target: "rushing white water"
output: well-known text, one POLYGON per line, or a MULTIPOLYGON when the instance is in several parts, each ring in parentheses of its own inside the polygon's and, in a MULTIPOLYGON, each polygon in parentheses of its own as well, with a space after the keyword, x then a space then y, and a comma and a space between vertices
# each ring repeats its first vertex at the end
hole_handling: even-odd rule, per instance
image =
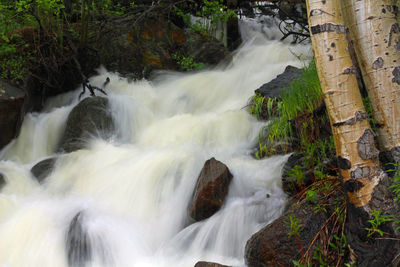
POLYGON ((234 266, 243 266, 244 245, 250 236, 281 213, 286 198, 280 187, 280 170, 287 156, 279 156, 262 160, 254 159, 251 154, 256 143, 261 123, 252 118, 244 108, 255 89, 282 72, 287 65, 303 66, 297 55, 310 53, 308 46, 295 46, 267 40, 259 36, 251 38, 247 31, 247 40, 237 52, 229 66, 188 74, 162 73, 153 81, 129 82, 115 74, 101 70, 99 75, 91 79, 92 84, 101 85, 108 76, 111 80, 107 90, 111 104, 110 108, 117 125, 116 137, 109 140, 88 140, 88 148, 60 156, 52 173, 41 186, 31 175, 30 168, 36 163, 54 154, 69 112, 77 103, 79 90, 53 99, 47 103, 44 113, 26 115, 20 136, 0 152, 0 172, 5 175, 6 185, 0 192, 0 266, 25 267, 68 267, 66 240, 69 225, 77 213, 81 211, 82 225, 92 247, 91 260, 84 266, 136 266, 140 267, 193 266, 198 260, 206 260, 234 266), (210 218, 196 223, 189 222, 187 209, 198 175, 205 161, 213 156, 227 165, 234 175, 224 207, 210 218))

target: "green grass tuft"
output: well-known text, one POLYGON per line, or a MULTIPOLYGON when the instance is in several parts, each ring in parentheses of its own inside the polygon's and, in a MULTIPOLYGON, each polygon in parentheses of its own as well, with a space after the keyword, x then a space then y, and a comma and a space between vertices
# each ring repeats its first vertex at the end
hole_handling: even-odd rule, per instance
MULTIPOLYGON (((322 93, 314 60, 307 67, 303 69, 303 76, 293 81, 289 87, 283 91, 281 100, 276 98, 270 98, 266 100, 260 96, 255 97, 252 105, 249 110, 255 116, 259 119, 264 104, 266 107, 266 112, 270 118, 273 117, 267 127, 261 132, 260 141, 260 149, 256 156, 259 158, 273 154, 280 150, 287 152, 285 148, 293 136, 292 127, 292 121, 305 112, 312 113, 322 102, 322 93), (277 145, 279 149, 273 147, 277 145)), ((311 127, 313 123, 308 121, 304 121, 305 127, 311 127)), ((301 136, 301 139, 308 139, 304 137, 301 136)))

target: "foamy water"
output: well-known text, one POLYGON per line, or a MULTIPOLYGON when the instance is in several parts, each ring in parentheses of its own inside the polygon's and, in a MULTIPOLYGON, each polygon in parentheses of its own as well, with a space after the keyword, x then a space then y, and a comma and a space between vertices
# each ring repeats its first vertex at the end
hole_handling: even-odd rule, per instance
POLYGON ((80 90, 49 100, 43 113, 26 115, 19 137, 0 152, 0 172, 4 174, 7 183, 0 193, 0 266, 61 267, 68 266, 66 237, 71 221, 80 211, 83 230, 87 235, 92 251, 90 260, 84 266, 192 267, 199 259, 235 266, 244 266, 244 245, 251 235, 281 214, 286 199, 280 184, 280 171, 288 156, 278 156, 258 161, 251 156, 258 137, 258 133, 264 123, 256 121, 244 108, 255 89, 274 78, 284 70, 287 65, 302 67, 304 63, 298 60, 298 55, 310 55, 309 46, 293 46, 275 41, 269 41, 254 32, 242 28, 246 33, 246 41, 236 53, 232 64, 214 69, 185 74, 168 72, 159 75, 152 81, 129 82, 115 74, 100 70, 100 75, 90 78, 91 84, 100 86, 108 76, 111 80, 106 90, 117 129, 111 140, 87 139, 87 148, 58 157, 53 173, 40 185, 31 175, 30 168, 38 162, 54 155, 69 113, 77 103, 80 90), (191 223, 187 209, 199 173, 205 161, 213 156, 227 165, 234 176, 224 206, 215 215, 201 222, 191 223))

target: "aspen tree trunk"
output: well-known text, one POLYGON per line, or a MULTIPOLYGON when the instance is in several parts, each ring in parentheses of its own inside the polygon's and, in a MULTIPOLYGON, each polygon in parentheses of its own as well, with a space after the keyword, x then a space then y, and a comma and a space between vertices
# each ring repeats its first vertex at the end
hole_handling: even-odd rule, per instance
POLYGON ((348 194, 351 202, 357 207, 362 207, 368 205, 375 185, 378 184, 381 174, 374 160, 377 156, 378 152, 374 145, 373 133, 370 127, 357 82, 355 68, 348 49, 348 43, 346 37, 346 31, 340 9, 340 1, 334 0, 327 1, 319 0, 308 0, 309 20, 314 54, 325 102, 327 107, 331 122, 337 154, 340 160, 341 173, 345 186, 353 188, 348 194))
POLYGON ((322 90, 330 119, 344 188, 348 196, 349 202, 346 226, 347 238, 359 266, 376 266, 371 264, 379 264, 388 265, 396 252, 391 251, 388 247, 394 247, 391 241, 381 241, 366 245, 366 237, 365 228, 370 226, 368 222, 374 209, 380 209, 387 215, 387 209, 393 208, 393 202, 390 193, 387 188, 387 176, 379 167, 376 162, 379 151, 375 147, 374 134, 370 127, 368 119, 357 83, 355 62, 351 59, 347 37, 347 32, 341 12, 341 0, 307 0, 307 6, 311 38, 313 47, 314 55, 322 90), (383 257, 375 259, 376 253, 383 257))
POLYGON ((356 52, 368 93, 373 109, 378 128, 378 140, 381 151, 390 151, 392 160, 398 161, 400 154, 400 27, 396 16, 399 10, 399 0, 347 0, 343 2, 343 10, 347 26, 348 26, 354 43, 356 52))

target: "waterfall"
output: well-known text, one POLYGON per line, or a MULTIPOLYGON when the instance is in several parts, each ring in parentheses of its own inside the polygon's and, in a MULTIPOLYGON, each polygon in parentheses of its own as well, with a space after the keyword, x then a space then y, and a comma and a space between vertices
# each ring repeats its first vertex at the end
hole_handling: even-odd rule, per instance
POLYGON ((199 259, 234 266, 244 266, 244 246, 250 236, 282 213, 286 199, 280 185, 280 171, 288 156, 277 156, 257 161, 252 155, 258 139, 258 132, 266 123, 255 120, 245 108, 255 89, 274 78, 290 64, 299 67, 304 65, 297 55, 311 56, 310 46, 296 46, 267 39, 248 30, 245 43, 235 52, 234 59, 229 65, 191 73, 161 72, 151 81, 131 81, 100 68, 98 75, 90 79, 91 84, 101 86, 107 76, 111 80, 107 88, 110 110, 116 123, 115 136, 109 140, 90 139, 87 148, 59 156, 55 168, 41 185, 32 176, 30 169, 38 162, 54 155, 65 126, 68 114, 77 103, 80 90, 50 99, 43 112, 26 115, 19 136, 0 152, 0 171, 7 182, 0 192, 0 266, 21 267, 107 266, 192 267, 199 259), (209 219, 194 223, 189 220, 187 208, 200 171, 205 161, 212 157, 224 162, 234 176, 224 206, 209 219), (79 252, 70 248, 75 246, 80 247, 79 252))

